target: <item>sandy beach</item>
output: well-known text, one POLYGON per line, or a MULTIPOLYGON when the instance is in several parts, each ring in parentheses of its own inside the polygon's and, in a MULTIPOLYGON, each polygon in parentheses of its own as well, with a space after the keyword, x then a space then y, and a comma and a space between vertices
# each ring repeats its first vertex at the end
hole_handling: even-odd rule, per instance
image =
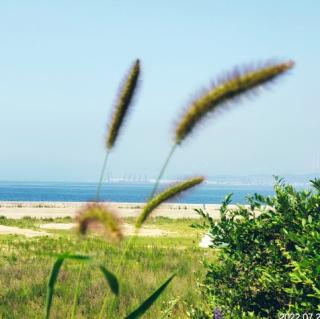
MULTIPOLYGON (((2 201, 0 204, 0 216, 4 216, 8 218, 17 219, 22 218, 26 216, 36 218, 73 217, 77 212, 86 203, 78 202, 12 202, 2 201)), ((167 203, 162 205, 157 209, 156 209, 152 215, 153 217, 160 216, 174 219, 185 218, 197 218, 200 216, 193 210, 198 209, 204 209, 209 212, 210 216, 216 219, 219 219, 219 204, 207 204, 205 205, 197 204, 167 203)), ((114 211, 118 213, 120 218, 130 217, 134 217, 138 215, 143 207, 143 203, 119 203, 113 202, 108 204, 114 211)))
MULTIPOLYGON (((79 202, 18 202, 0 201, 0 216, 12 219, 20 219, 24 217, 29 217, 41 219, 45 218, 72 217, 87 203, 79 202)), ((204 209, 215 219, 219 218, 219 205, 209 204, 211 205, 187 204, 178 204, 168 203, 162 205, 152 213, 153 218, 160 216, 173 219, 192 218, 199 218, 199 216, 194 209, 204 209)), ((70 230, 74 227, 73 223, 47 223, 40 226, 39 231, 8 226, 0 225, 0 235, 9 235, 7 234, 23 235, 27 237, 50 236, 50 234, 45 231, 49 229, 70 230)), ((142 203, 119 203, 113 202, 108 204, 112 209, 120 218, 135 217, 139 215, 144 204, 142 203)), ((150 236, 154 237, 163 236, 174 236, 175 234, 152 227, 152 228, 146 227, 141 228, 140 236, 150 236)), ((123 230, 125 235, 131 235, 134 231, 133 225, 123 224, 123 230)))

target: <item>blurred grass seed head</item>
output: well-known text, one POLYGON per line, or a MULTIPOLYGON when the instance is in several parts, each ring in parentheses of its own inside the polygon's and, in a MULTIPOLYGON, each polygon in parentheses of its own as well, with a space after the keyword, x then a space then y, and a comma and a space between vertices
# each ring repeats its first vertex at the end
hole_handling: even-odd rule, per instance
POLYGON ((113 148, 120 131, 121 126, 124 122, 129 110, 132 103, 133 98, 137 88, 140 71, 140 62, 138 58, 134 63, 129 72, 120 90, 111 119, 111 121, 108 128, 108 132, 106 140, 106 146, 109 150, 113 148))
POLYGON ((92 203, 88 204, 78 212, 75 218, 77 225, 77 232, 82 235, 87 235, 90 231, 104 236, 108 239, 114 242, 120 241, 123 237, 120 220, 117 216, 115 212, 111 210, 108 206, 98 203, 92 203))
POLYGON ((175 143, 180 145, 186 137, 191 134, 197 125, 209 114, 213 114, 224 107, 231 102, 235 102, 251 93, 257 93, 257 89, 262 87, 266 84, 271 82, 278 77, 283 74, 294 66, 294 62, 289 60, 289 61, 281 63, 275 63, 269 62, 255 67, 237 68, 221 77, 215 84, 197 99, 187 108, 176 128, 175 135, 175 143))

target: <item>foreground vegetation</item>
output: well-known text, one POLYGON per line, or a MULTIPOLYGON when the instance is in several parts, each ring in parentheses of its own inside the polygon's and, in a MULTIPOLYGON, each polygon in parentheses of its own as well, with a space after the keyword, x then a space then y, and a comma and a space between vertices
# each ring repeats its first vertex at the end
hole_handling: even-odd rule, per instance
POLYGON ((274 318, 316 318, 320 316, 320 199, 320 180, 311 181, 313 189, 298 191, 278 179, 275 186, 275 196, 265 197, 258 194, 248 198, 248 207, 240 206, 235 210, 231 210, 227 207, 232 197, 227 197, 221 208, 221 220, 218 224, 202 211, 198 211, 208 222, 209 230, 213 240, 213 247, 219 247, 218 259, 209 264, 203 290, 204 298, 208 304, 207 310, 196 309, 194 318, 212 318, 214 310, 222 312, 224 318, 234 319, 261 318, 267 319, 274 318))
MULTIPOLYGON (((159 237, 137 237, 134 246, 126 254, 125 258, 126 262, 120 277, 121 298, 117 299, 115 306, 110 318, 121 318, 143 301, 145 297, 149 294, 174 272, 179 269, 173 285, 169 285, 160 298, 143 317, 148 318, 186 318, 190 304, 197 304, 201 303, 196 283, 203 278, 205 272, 201 261, 214 259, 214 253, 196 247, 201 239, 202 231, 192 229, 190 225, 197 221, 189 220, 172 220, 164 218, 149 219, 148 227, 154 227, 172 232, 173 236, 159 237)), ((54 259, 50 254, 66 252, 79 253, 92 256, 110 270, 115 272, 124 248, 127 242, 127 238, 118 245, 109 245, 103 238, 96 236, 91 236, 84 240, 69 231, 55 230, 50 232, 54 235, 49 237, 36 237, 28 239, 22 236, 0 236, 0 318, 43 318, 47 281, 54 259)), ((85 263, 82 274, 79 303, 77 309, 76 318, 94 318, 98 316, 104 295, 109 289, 99 269, 91 263, 85 263)), ((78 274, 79 262, 68 260, 63 264, 57 283, 51 313, 52 318, 66 318, 70 317, 76 280, 78 274)), ((38 229, 40 224, 50 222, 71 222, 69 218, 39 220, 28 218, 17 220, 0 218, 0 224, 32 229, 38 229)), ((110 291, 108 299, 108 305, 112 303, 114 298, 110 291)), ((134 219, 127 219, 128 224, 134 223, 134 219)))

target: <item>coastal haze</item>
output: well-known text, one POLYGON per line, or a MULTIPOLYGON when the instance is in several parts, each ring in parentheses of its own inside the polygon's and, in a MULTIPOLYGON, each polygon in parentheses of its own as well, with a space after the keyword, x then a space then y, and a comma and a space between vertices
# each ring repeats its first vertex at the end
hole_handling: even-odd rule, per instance
POLYGON ((244 100, 235 108, 217 117, 209 119, 178 149, 167 170, 165 178, 176 178, 197 174, 213 175, 218 174, 244 175, 261 174, 305 174, 320 171, 320 156, 314 142, 320 140, 318 121, 320 116, 318 83, 320 47, 314 31, 319 29, 320 2, 308 1, 287 2, 271 1, 260 3, 250 1, 234 3, 228 2, 205 1, 201 3, 176 1, 154 3, 142 1, 138 7, 135 2, 80 2, 76 4, 56 1, 40 5, 37 1, 15 4, 13 0, 0 3, 0 36, 3 45, 0 54, 1 117, 0 136, 1 157, 0 174, 2 181, 59 181, 96 182, 102 165, 107 124, 119 85, 133 60, 140 57, 142 67, 140 87, 132 110, 109 162, 108 170, 115 178, 131 173, 151 177, 157 174, 172 143, 175 125, 187 105, 225 71, 233 70, 234 66, 251 65, 271 59, 294 59, 296 67, 287 75, 253 98, 244 100))

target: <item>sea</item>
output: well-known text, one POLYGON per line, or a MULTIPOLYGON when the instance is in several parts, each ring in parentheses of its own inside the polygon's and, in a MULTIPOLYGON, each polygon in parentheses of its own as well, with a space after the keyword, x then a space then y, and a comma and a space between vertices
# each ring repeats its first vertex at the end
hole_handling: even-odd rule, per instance
MULTIPOLYGON (((0 182, 0 201, 26 201, 71 202, 85 202, 95 200, 97 185, 96 183, 46 182, 0 182)), ((239 204, 245 204, 247 196, 256 193, 266 196, 274 195, 273 187, 266 185, 233 185, 229 184, 225 185, 210 184, 206 184, 197 187, 174 199, 170 202, 193 204, 217 204, 221 203, 227 194, 232 193, 232 203, 239 204)), ((149 183, 126 182, 118 183, 104 183, 101 190, 100 200, 106 201, 138 203, 145 202, 150 194, 153 184, 149 183)), ((161 183, 159 190, 164 189, 167 185, 161 183)))

